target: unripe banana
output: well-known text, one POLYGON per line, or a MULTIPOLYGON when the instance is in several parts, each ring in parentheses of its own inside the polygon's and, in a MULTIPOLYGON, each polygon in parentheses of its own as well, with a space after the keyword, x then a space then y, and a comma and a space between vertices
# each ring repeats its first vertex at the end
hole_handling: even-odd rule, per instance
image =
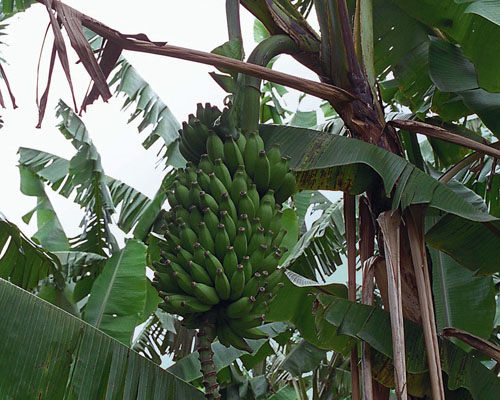
POLYGON ((249 328, 244 330, 241 334, 244 338, 255 340, 264 339, 268 339, 269 335, 261 331, 256 327, 254 328, 249 328))
POLYGON ((206 251, 201 245, 199 242, 195 242, 193 245, 194 248, 193 259, 194 262, 200 265, 204 265, 205 261, 205 251, 206 251))
POLYGON ((197 241, 197 236, 195 232, 191 229, 189 227, 187 224, 183 223, 181 227, 180 238, 182 247, 186 249, 190 252, 192 253, 194 252, 193 243, 197 241))
POLYGON ((230 296, 231 288, 229 281, 227 277, 222 268, 218 268, 216 272, 215 283, 215 288, 217 292, 217 293, 221 300, 228 300, 230 296))
POLYGON ((259 155, 255 164, 255 173, 254 180, 257 186, 258 192, 262 195, 266 193, 269 188, 270 170, 270 166, 266 154, 264 150, 259 152, 259 155))
POLYGON ((197 206, 193 204, 189 209, 189 214, 187 220, 188 221, 190 226, 194 231, 199 232, 199 224, 203 219, 202 215, 199 210, 197 206))
POLYGON ((242 215, 241 213, 237 222, 237 228, 242 227, 246 228, 245 229, 245 233, 247 237, 247 241, 251 238, 252 232, 252 228, 248 215, 243 213, 242 215))
POLYGON ((255 170, 255 166, 258 156, 260 150, 259 145, 257 138, 258 134, 255 132, 251 132, 248 137, 246 142, 245 149, 243 153, 243 156, 246 170, 249 176, 254 177, 255 170))
POLYGON ((220 328, 224 331, 223 334, 230 344, 237 349, 248 352, 249 353, 253 353, 253 350, 249 345, 244 338, 234 331, 233 331, 229 325, 225 324, 220 328))
MULTIPOLYGON (((215 243, 212 235, 205 223, 204 221, 200 221, 199 224, 199 235, 198 239, 203 248, 212 252, 216 251, 215 250, 215 243)), ((194 253, 194 248, 193 251, 194 253)))
POLYGON ((271 165, 271 173, 269 185, 270 189, 278 190, 281 186, 283 182, 285 176, 289 169, 289 163, 287 159, 283 157, 276 163, 271 165))
POLYGON ((262 203, 268 201, 269 201, 270 204, 274 214, 278 209, 276 206, 274 195, 275 191, 273 189, 269 189, 266 194, 262 197, 261 202, 262 203))
POLYGON ((223 162, 221 158, 219 158, 215 160, 214 172, 215 174, 225 186, 226 190, 230 190, 232 182, 231 174, 226 166, 223 162))
POLYGON ((226 210, 231 218, 235 221, 237 220, 237 212, 236 207, 234 203, 227 192, 223 193, 221 197, 221 201, 219 206, 219 210, 226 210))
POLYGON ((227 233, 229 238, 230 243, 233 243, 235 239, 236 235, 236 226, 233 220, 229 215, 228 211, 224 210, 220 211, 220 220, 222 224, 224 224, 227 233))
POLYGON ((246 178, 244 173, 240 171, 237 171, 234 176, 230 192, 231 197, 234 201, 236 206, 239 204, 240 192, 246 192, 247 190, 247 185, 246 178))
POLYGON ((169 295, 171 296, 166 296, 165 301, 166 304, 170 304, 175 306, 178 305, 183 312, 204 312, 210 310, 211 306, 203 303, 196 299, 195 297, 182 295, 169 295))
POLYGON ((204 172, 201 168, 200 168, 196 170, 197 177, 196 179, 200 186, 200 188, 206 192, 210 191, 210 180, 209 175, 204 172))
POLYGON ((178 204, 182 205, 183 207, 187 209, 191 204, 189 198, 189 190, 186 186, 182 185, 179 181, 174 183, 175 195, 178 204))
POLYGON ((273 144, 267 155, 270 165, 272 166, 280 161, 281 157, 280 146, 278 143, 273 143, 273 144))
MULTIPOLYGON (((258 192, 257 191, 257 186, 253 183, 249 185, 248 184, 247 196, 252 200, 254 207, 255 211, 256 210, 259 208, 260 204, 260 197, 258 192)), ((274 201, 274 197, 273 195, 273 199, 274 201)))
POLYGON ((231 281, 232 277, 236 270, 238 263, 238 259, 234 250, 234 246, 227 246, 227 250, 226 251, 223 259, 223 263, 224 271, 231 281))
POLYGON ((182 271, 177 270, 172 273, 172 277, 183 292, 190 295, 194 295, 194 293, 191 287, 191 279, 189 275, 183 271, 182 271))
POLYGON ((255 216, 256 211, 254 205, 254 204, 245 191, 241 191, 239 194, 238 207, 238 211, 239 215, 244 214, 246 214, 250 220, 254 218, 255 216))
POLYGON ((208 207, 202 209, 203 215, 203 220, 205 223, 212 237, 215 237, 217 230, 217 226, 219 222, 219 221, 215 213, 208 207))
POLYGON ((210 181, 210 186, 209 184, 211 196, 212 195, 217 201, 220 201, 222 197, 222 194, 226 192, 226 189, 224 185, 220 179, 214 174, 216 173, 212 173, 209 175, 210 181))
POLYGON ((200 160, 199 164, 199 168, 203 170, 207 175, 213 172, 214 170, 214 166, 212 162, 210 160, 208 156, 208 154, 202 154, 200 160))
POLYGON ((246 144, 246 140, 245 136, 241 133, 238 136, 238 140, 237 138, 236 143, 239 149, 241 154, 243 155, 245 150, 246 144))
POLYGON ((243 297, 257 296, 259 287, 260 287, 261 283, 261 273, 257 272, 247 281, 243 291, 242 294, 243 297))
POLYGON ((168 201, 168 204, 169 202, 171 208, 173 208, 177 205, 179 204, 179 203, 175 195, 174 191, 170 190, 169 189, 166 193, 168 201))
POLYGON ((182 265, 186 265, 187 262, 193 260, 193 255, 182 247, 183 246, 179 245, 175 247, 175 253, 177 261, 182 265))
POLYGON ((199 195, 200 197, 200 203, 202 208, 206 208, 206 207, 210 208, 216 215, 219 211, 219 205, 211 195, 203 191, 201 191, 199 195))
POLYGON ((186 264, 190 275, 193 281, 207 285, 212 285, 212 281, 209 275, 205 269, 200 265, 192 261, 190 261, 186 264))
POLYGON ((257 229, 255 233, 252 237, 248 245, 248 253, 251 254, 255 252, 258 248, 264 241, 264 228, 259 226, 257 229))
POLYGON ((247 254, 248 245, 244 227, 239 227, 235 238, 233 244, 236 253, 239 261, 242 261, 243 257, 247 254))
POLYGON ((223 267, 221 262, 209 251, 205 251, 204 256, 205 254, 205 262, 204 264, 207 269, 207 271, 213 281, 215 281, 216 273, 218 269, 222 269, 223 267))
POLYGON ((256 301, 255 297, 251 296, 249 297, 243 297, 232 303, 227 306, 226 311, 226 315, 230 318, 240 318, 250 313, 256 301))
POLYGON ((296 189, 296 183, 294 175, 290 172, 285 174, 285 175, 280 186, 275 195, 275 199, 277 203, 282 203, 287 200, 290 196, 294 194, 296 189))
POLYGON ((221 139, 212 131, 212 133, 211 131, 207 140, 207 148, 206 148, 209 159, 214 163, 218 159, 223 157, 224 155, 224 145, 221 139))
POLYGON ((212 305, 219 304, 220 300, 215 289, 211 286, 206 285, 202 283, 192 282, 191 287, 193 291, 194 296, 201 302, 205 304, 212 305))
POLYGON ((168 241, 172 242, 175 246, 180 244, 180 238, 173 234, 170 230, 166 230, 164 233, 164 238, 168 241))
POLYGON ((243 257, 241 262, 244 268, 246 282, 248 282, 251 278, 253 273, 253 269, 251 264, 250 261, 250 257, 247 255, 243 256, 243 257))
POLYGON ((267 250, 267 245, 263 244, 260 244, 256 250, 251 253, 250 257, 250 261, 252 265, 254 272, 262 262, 264 258, 266 250, 267 250))
POLYGON ((245 287, 245 277, 244 268, 242 264, 237 264, 236 270, 233 274, 231 278, 230 284, 231 288, 230 300, 236 300, 240 298, 242 294, 245 287))
POLYGON ((200 199, 199 195, 201 191, 201 187, 199 185, 197 181, 192 181, 190 186, 189 199, 191 203, 192 204, 197 206, 200 207, 200 199))
POLYGON ((230 244, 229 236, 228 235, 223 224, 219 223, 217 226, 217 231, 215 239, 215 254, 219 260, 224 259, 224 256, 226 252, 227 248, 230 244))
POLYGON ((242 318, 236 319, 231 319, 228 321, 232 328, 237 332, 244 331, 244 330, 260 326, 265 322, 265 315, 263 314, 259 316, 256 316, 253 314, 242 318))
POLYGON ((283 213, 283 211, 281 210, 277 210, 273 216, 273 217, 270 224, 269 229, 273 231, 275 236, 279 234, 281 229, 281 221, 283 213))
POLYGON ((261 224, 263 228, 267 231, 270 227, 271 222, 273 215, 273 208, 269 199, 265 199, 267 200, 262 201, 258 210, 256 214, 260 219, 261 224))
POLYGON ((153 284, 159 288, 159 290, 160 290, 171 293, 181 293, 181 290, 175 282, 171 278, 170 274, 161 272, 155 271, 153 284), (155 283, 156 280, 156 285, 155 283))
POLYGON ((238 166, 244 163, 242 155, 236 143, 231 135, 226 135, 224 142, 224 160, 228 167, 228 168, 232 175, 236 170, 238 166))

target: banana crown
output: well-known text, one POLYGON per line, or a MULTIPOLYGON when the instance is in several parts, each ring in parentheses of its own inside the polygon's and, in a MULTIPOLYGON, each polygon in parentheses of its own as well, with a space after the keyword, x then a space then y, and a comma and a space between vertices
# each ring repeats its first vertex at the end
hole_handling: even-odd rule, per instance
POLYGON ((222 112, 215 106, 198 104, 196 115, 190 115, 180 131, 179 150, 187 161, 186 168, 178 170, 172 191, 166 192, 171 209, 166 214, 164 240, 160 242, 161 258, 159 263, 153 263, 156 270, 153 282, 163 300, 159 307, 166 311, 183 316, 185 324, 191 327, 200 327, 202 313, 212 312, 217 315, 217 334, 221 343, 252 352, 246 340, 267 337, 257 329, 265 320, 265 314, 278 289, 282 286, 283 272, 277 265, 286 249, 281 245, 286 232, 282 225, 282 204, 295 192, 295 177, 289 170, 288 158, 282 157, 278 145, 274 145, 268 154, 264 149, 264 142, 257 132, 252 132, 246 136, 227 123, 229 110, 222 112))

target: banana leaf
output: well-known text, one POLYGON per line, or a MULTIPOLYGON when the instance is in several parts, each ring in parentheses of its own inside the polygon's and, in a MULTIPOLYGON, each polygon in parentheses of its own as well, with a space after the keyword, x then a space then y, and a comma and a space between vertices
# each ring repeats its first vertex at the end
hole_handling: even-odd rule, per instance
POLYGON ((177 400, 192 399, 204 399, 203 394, 194 387, 179 379, 110 337, 79 319, 28 293, 0 279, 0 306, 3 311, 0 317, 0 352, 2 359, 0 366, 0 398, 45 399, 132 399, 136 400, 165 399, 177 400))
POLYGON ((2 213, 0 213, 0 278, 5 279, 22 288, 27 290, 31 290, 38 286, 39 282, 52 274, 56 282, 60 287, 64 287, 64 280, 60 270, 61 266, 59 261, 55 255, 37 245, 22 233, 17 226, 8 221, 2 213))
MULTIPOLYGON (((393 353, 389 313, 381 309, 349 301, 343 298, 331 296, 331 298, 323 302, 326 307, 323 314, 324 319, 337 328, 339 334, 349 336, 367 342, 371 347, 384 356, 391 358, 393 353)), ((441 339, 439 343, 443 370, 448 375, 447 385, 450 390, 455 390, 461 388, 467 389, 475 400, 483 400, 496 399, 500 390, 500 379, 477 359, 474 355, 466 352, 448 340, 441 339)), ((405 328, 406 360, 407 369, 410 374, 416 374, 415 390, 420 390, 420 386, 426 382, 427 367, 424 340, 421 326, 406 319, 404 323, 405 328)), ((409 380, 409 391, 412 384, 409 380)))
MULTIPOLYGON (((136 240, 129 240, 124 248, 107 260, 102 271, 93 284, 84 314, 84 320, 123 343, 129 345, 136 326, 140 323, 139 318, 143 315, 146 305, 147 292, 146 265, 146 247, 143 243, 136 240)), ((156 309, 159 299, 156 293, 157 304, 152 308, 156 309)))

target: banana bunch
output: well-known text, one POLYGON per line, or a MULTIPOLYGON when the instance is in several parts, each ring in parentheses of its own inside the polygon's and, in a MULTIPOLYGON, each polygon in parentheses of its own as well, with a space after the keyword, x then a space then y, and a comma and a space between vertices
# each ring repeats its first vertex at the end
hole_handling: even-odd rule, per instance
POLYGON ((159 305, 165 311, 183 316, 185 325, 195 328, 200 326, 204 312, 215 313, 217 334, 221 344, 252 352, 245 339, 258 339, 267 337, 258 328, 264 321, 270 303, 281 286, 283 271, 277 267, 286 248, 281 245, 286 232, 282 225, 282 203, 295 192, 295 178, 289 170, 289 159, 281 156, 278 145, 266 153, 262 139, 255 131, 246 137, 240 133, 236 140, 226 133, 232 130, 225 123, 224 113, 207 104, 204 108, 199 104, 196 117, 192 114, 181 130, 179 146, 181 153, 188 161, 185 168, 178 171, 172 191, 166 192, 171 209, 167 212, 165 230, 160 246, 162 250, 160 262, 154 264, 156 270, 153 282, 164 302, 159 305))

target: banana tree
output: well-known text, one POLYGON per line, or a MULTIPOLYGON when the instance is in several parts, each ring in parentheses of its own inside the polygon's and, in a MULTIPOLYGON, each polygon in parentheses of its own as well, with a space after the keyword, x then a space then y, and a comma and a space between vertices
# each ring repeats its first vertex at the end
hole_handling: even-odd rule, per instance
MULTIPOLYGON (((377 324, 360 336, 342 313, 324 319, 334 327, 317 325, 317 333, 306 330, 314 309, 312 300, 300 302, 300 313, 271 312, 275 319, 288 318, 306 339, 317 346, 338 352, 349 358, 352 398, 360 398, 361 379, 364 398, 387 398, 388 393, 379 386, 394 387, 398 398, 418 397, 451 398, 458 395, 489 399, 496 391, 486 392, 463 377, 482 376, 490 389, 498 386, 498 379, 473 363, 482 357, 480 346, 463 356, 465 367, 459 373, 450 366, 450 341, 438 338, 438 327, 454 326, 488 339, 493 332, 494 294, 491 275, 498 273, 499 187, 496 159, 500 154, 494 138, 499 135, 495 112, 498 107, 498 79, 490 62, 497 46, 482 47, 498 30, 498 21, 489 2, 431 4, 383 0, 348 2, 340 0, 296 1, 240 1, 264 25, 269 37, 243 62, 239 24, 239 1, 227 1, 229 42, 211 54, 150 41, 142 35, 124 35, 58 2, 44 2, 52 20, 61 19, 73 46, 96 84, 82 104, 84 108, 99 96, 106 100, 110 95, 105 80, 122 49, 145 52, 211 64, 225 72, 216 79, 228 92, 236 122, 246 136, 258 128, 267 152, 278 142, 282 154, 289 156, 299 190, 338 190, 344 192, 342 229, 328 235, 322 228, 298 243, 287 263, 288 270, 296 269, 309 279, 300 294, 323 291, 318 270, 330 275, 338 265, 349 269, 349 301, 356 301, 356 268, 363 269, 362 301, 372 306, 374 281, 380 294, 379 304, 391 314, 384 336, 392 338, 392 348, 383 350, 372 340, 377 324), (294 88, 327 101, 335 111, 335 119, 324 131, 258 124, 280 120, 265 106, 271 102, 276 111, 281 107, 278 99, 260 93, 261 79, 294 88), (273 57, 285 52, 319 75, 319 83, 266 69, 273 57), (99 64, 83 40, 82 25, 107 39, 99 64), (467 316, 458 317, 455 285, 466 289, 471 307, 467 316), (427 363, 414 360, 422 355, 408 346, 408 335, 425 344, 427 363), (375 356, 380 352, 391 361, 393 378, 389 379, 375 356), (319 21, 320 35, 312 29, 305 18, 313 6, 319 21), (358 341, 363 343, 361 378, 358 370, 358 341), (421 325, 423 329, 409 330, 407 319, 421 325), (416 132, 427 136, 427 141, 417 141, 416 132), (473 315, 486 310, 480 322, 473 315), (403 119, 400 112, 410 109, 411 114, 403 119)), ((58 55, 69 77, 59 24, 51 24, 56 37, 53 58, 58 55)), ((342 302, 319 303, 337 312, 342 302)), ((168 151, 178 156, 176 145, 171 142, 168 151)), ((352 306, 353 314, 364 315, 360 307, 352 306)), ((298 285, 305 280, 288 275, 298 285)), ((289 293, 301 298, 292 286, 289 293)), ((304 382, 297 392, 305 392, 304 382)), ((280 310, 278 298, 273 307, 280 310)))

